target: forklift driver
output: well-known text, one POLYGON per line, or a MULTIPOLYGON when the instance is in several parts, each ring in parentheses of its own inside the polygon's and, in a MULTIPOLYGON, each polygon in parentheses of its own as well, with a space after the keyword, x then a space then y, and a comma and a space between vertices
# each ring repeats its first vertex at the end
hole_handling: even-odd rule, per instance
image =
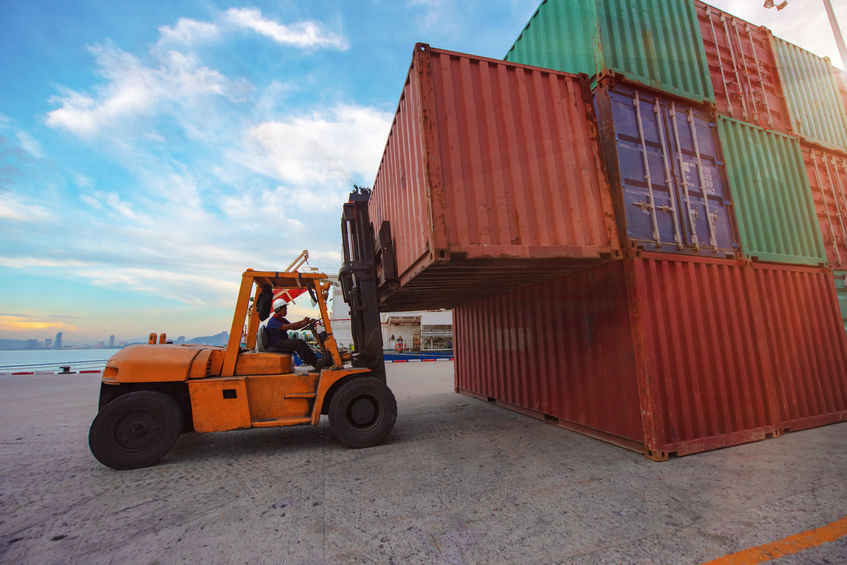
POLYGON ((326 366, 325 359, 318 360, 317 356, 303 339, 288 339, 288 331, 301 329, 315 320, 306 317, 297 322, 291 323, 285 317, 287 310, 287 302, 282 297, 273 301, 273 308, 274 312, 267 324, 268 336, 268 342, 267 351, 272 352, 291 354, 296 352, 305 363, 319 370, 326 366))

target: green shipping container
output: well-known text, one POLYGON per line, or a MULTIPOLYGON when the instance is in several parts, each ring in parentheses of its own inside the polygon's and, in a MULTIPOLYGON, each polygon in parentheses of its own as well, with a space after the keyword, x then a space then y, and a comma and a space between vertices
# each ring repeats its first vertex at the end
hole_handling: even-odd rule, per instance
POLYGON ((845 331, 847 331, 847 271, 834 271, 834 281, 838 300, 840 308, 845 331))
POLYGON ((792 125, 795 132, 807 141, 843 151, 847 151, 847 114, 841 100, 833 68, 828 59, 823 59, 793 44, 772 36, 773 47, 776 57, 777 67, 788 104, 792 125))
POLYGON ((730 190, 736 210, 736 217, 743 250, 748 257, 767 262, 814 265, 826 263, 826 254, 799 142, 793 138, 719 115, 718 121, 719 135, 723 150, 730 190))
POLYGON ((694 4, 688 0, 544 0, 505 57, 509 61, 575 73, 583 73, 594 76, 610 71, 623 75, 625 79, 697 102, 715 100, 704 46, 694 4))

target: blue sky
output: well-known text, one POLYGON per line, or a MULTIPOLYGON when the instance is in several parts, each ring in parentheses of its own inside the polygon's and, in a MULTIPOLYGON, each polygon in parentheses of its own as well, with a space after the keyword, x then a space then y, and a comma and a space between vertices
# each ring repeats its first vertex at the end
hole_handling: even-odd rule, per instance
MULTIPOLYGON (((246 268, 282 269, 304 248, 311 250, 311 265, 336 274, 340 261, 340 209, 351 184, 372 184, 415 42, 497 58, 503 56, 537 6, 537 0, 494 0, 487 2, 440 0, 265 2, 59 2, 0 0, 0 225, 0 338, 46 338, 62 330, 68 343, 98 341, 113 333, 120 340, 166 330, 170 335, 209 335, 228 328, 240 273, 246 268)), ((819 0, 792 0, 781 13, 762 9, 760 1, 721 1, 716 4, 818 54, 840 61, 819 0)), ((841 23, 847 24, 844 2, 836 2, 841 23)))

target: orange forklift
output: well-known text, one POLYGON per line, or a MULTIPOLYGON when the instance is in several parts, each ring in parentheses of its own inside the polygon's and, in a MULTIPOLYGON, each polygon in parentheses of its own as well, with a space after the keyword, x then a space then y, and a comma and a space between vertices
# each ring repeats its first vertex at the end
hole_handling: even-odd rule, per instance
POLYGON ((377 296, 373 228, 367 218, 368 191, 357 188, 344 208, 341 225, 345 259, 340 275, 344 299, 350 307, 355 353, 340 352, 333 336, 326 303, 332 285, 324 274, 298 271, 296 266, 283 272, 256 271, 249 269, 243 273, 227 347, 157 343, 153 333, 149 344, 125 347, 108 360, 102 378, 98 412, 88 433, 91 452, 103 464, 116 469, 131 469, 154 465, 172 449, 182 431, 207 432, 300 425, 318 425, 322 414, 328 416, 330 431, 339 442, 356 449, 380 444, 389 434, 396 420, 396 401, 386 382, 377 296), (322 316, 308 326, 327 361, 323 370, 295 369, 291 355, 263 351, 267 334, 260 322, 268 317, 274 289, 308 293, 322 316), (317 331, 317 323, 323 324, 324 331, 317 331))

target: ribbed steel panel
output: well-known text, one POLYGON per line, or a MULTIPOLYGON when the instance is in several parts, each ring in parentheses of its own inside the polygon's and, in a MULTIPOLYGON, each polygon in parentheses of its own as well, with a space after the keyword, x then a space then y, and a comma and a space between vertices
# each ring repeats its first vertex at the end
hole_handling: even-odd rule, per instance
POLYGON ((600 126, 600 140, 619 221, 619 231, 628 240, 629 246, 664 252, 707 255, 718 257, 735 256, 740 250, 735 219, 715 122, 705 111, 680 101, 652 94, 615 81, 602 80, 594 93, 595 106, 600 126))
POLYGON ((694 0, 703 39, 718 111, 722 114, 756 124, 766 129, 777 130, 788 134, 792 133, 791 122, 774 55, 772 50, 769 30, 752 24, 700 1, 694 0))
POLYGON ((752 272, 739 261, 647 253, 641 258, 612 263, 584 272, 466 304, 454 310, 457 388, 526 411, 558 419, 558 423, 632 448, 632 441, 652 458, 663 459, 671 452, 681 455, 765 438, 777 432, 779 418, 769 359, 765 354, 758 297, 750 286, 752 272))
POLYGON ((841 314, 842 323, 846 333, 847 331, 847 271, 834 271, 833 280, 837 298, 841 314))
POLYGON ((820 150, 808 145, 802 145, 802 152, 822 236, 830 266, 837 269, 847 269, 847 157, 838 153, 820 150))
POLYGON ((381 307, 384 311, 448 307, 485 293, 560 274, 621 253, 610 195, 599 157, 592 104, 585 79, 577 76, 435 49, 418 44, 374 185, 369 211, 376 232, 389 220, 396 252, 397 280, 387 280, 381 268, 381 307))
POLYGON ((767 334, 768 350, 773 359, 773 367, 778 385, 782 427, 787 430, 797 430, 847 420, 847 340, 830 271, 822 268, 807 268, 757 264, 753 268, 763 314, 763 326, 767 334))
POLYGON ((510 405, 550 416, 623 439, 641 443, 642 433, 624 275, 624 263, 619 261, 569 276, 469 303, 454 310, 454 344, 456 356, 456 387, 510 405))
POLYGON ((653 437, 647 437, 647 445, 654 441, 654 450, 682 454, 760 439, 777 432, 778 420, 769 359, 762 350, 761 319, 757 296, 748 279, 749 269, 734 261, 690 257, 668 260, 659 255, 645 254, 645 259, 634 261, 634 296, 631 304, 636 322, 636 342, 643 338, 644 356, 638 356, 639 386, 643 389, 642 410, 651 406, 653 437))
POLYGON ((689 0, 544 0, 534 14, 507 54, 505 60, 565 71, 599 76, 610 72, 624 75, 628 80, 698 102, 715 100, 695 9, 689 0))
POLYGON ((834 73, 830 62, 784 40, 773 37, 772 42, 782 85, 787 99, 793 130, 807 141, 843 151, 847 151, 847 113, 840 97, 834 73))
POLYGON ((762 261, 797 264, 818 264, 826 262, 826 255, 799 143, 796 139, 721 116, 717 121, 743 250, 751 258, 762 261))

